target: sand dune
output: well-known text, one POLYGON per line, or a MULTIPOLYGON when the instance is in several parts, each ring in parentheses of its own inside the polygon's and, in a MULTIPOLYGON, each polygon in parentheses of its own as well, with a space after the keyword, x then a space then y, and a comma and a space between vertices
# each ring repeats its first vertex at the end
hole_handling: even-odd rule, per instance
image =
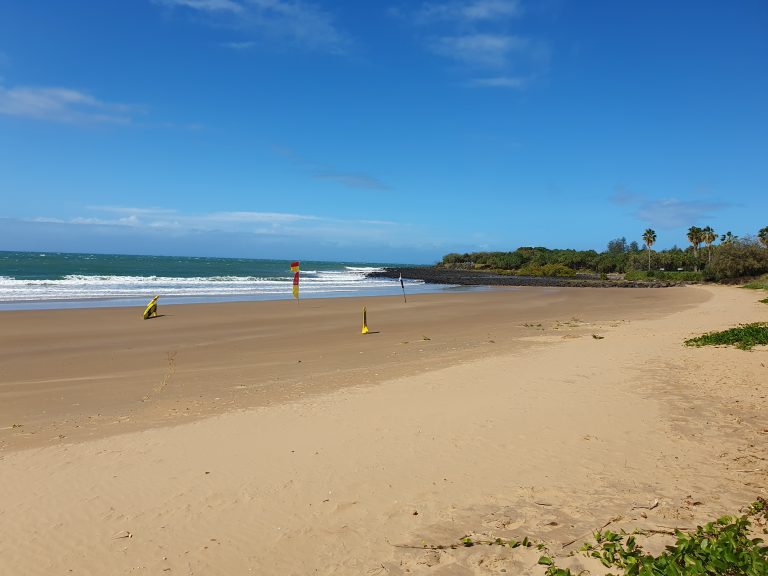
POLYGON ((0 527, 0 574, 452 574, 543 573, 536 549, 480 547, 436 551, 419 549, 425 544, 453 544, 466 535, 484 538, 527 536, 547 543, 562 565, 597 567, 566 555, 596 528, 688 526, 737 509, 767 491, 768 351, 683 348, 682 339, 702 331, 768 318, 768 309, 750 292, 732 288, 690 287, 661 290, 532 289, 418 297, 406 306, 396 299, 306 301, 299 308, 287 302, 162 308, 169 316, 143 323, 121 310, 4 313, 0 358, 0 527), (373 335, 360 336, 358 310, 368 304, 373 335))

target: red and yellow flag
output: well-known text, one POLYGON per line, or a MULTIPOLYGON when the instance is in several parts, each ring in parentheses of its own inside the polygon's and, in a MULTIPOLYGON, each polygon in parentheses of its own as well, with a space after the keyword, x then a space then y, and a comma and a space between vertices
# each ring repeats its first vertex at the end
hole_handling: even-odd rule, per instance
POLYGON ((299 298, 299 275, 300 265, 299 261, 291 262, 291 271, 294 272, 293 285, 293 297, 297 299, 299 298))

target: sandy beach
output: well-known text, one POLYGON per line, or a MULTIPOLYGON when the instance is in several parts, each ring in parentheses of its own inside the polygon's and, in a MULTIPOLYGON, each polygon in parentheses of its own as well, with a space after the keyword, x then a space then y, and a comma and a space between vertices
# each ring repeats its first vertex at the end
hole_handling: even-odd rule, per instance
MULTIPOLYGON (((398 297, 162 306, 159 318, 143 322, 140 310, 126 308, 3 312, 0 321, 0 574, 281 574, 544 574, 538 550, 492 546, 424 551, 423 545, 451 545, 468 535, 481 539, 527 537, 546 543, 561 565, 603 574, 601 564, 569 555, 596 529, 689 527, 737 510, 768 492, 768 349, 684 348, 684 338, 742 323, 768 320, 768 308, 755 292, 728 287, 692 286, 661 289, 523 288, 413 296, 406 304, 398 297), (364 305, 372 334, 360 335, 364 305)), ((649 539, 648 549, 660 549, 666 541, 662 534, 649 539)))

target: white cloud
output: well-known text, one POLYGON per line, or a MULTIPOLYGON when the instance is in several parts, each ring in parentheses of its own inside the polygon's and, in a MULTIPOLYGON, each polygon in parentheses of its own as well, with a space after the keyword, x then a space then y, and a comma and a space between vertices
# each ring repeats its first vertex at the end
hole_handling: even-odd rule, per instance
POLYGON ((476 0, 469 2, 454 2, 432 3, 425 4, 417 13, 416 17, 417 21, 426 22, 437 20, 451 20, 463 22, 474 22, 513 18, 522 15, 522 8, 518 0, 476 0))
POLYGON ((477 78, 470 81, 470 85, 485 87, 502 87, 520 89, 525 88, 528 84, 528 80, 524 78, 503 76, 498 76, 500 77, 477 78))
POLYGON ((432 43, 431 48, 435 53, 474 67, 501 68, 507 66, 511 54, 515 52, 523 52, 529 44, 526 39, 511 35, 491 34, 472 34, 470 35, 441 37, 432 43))
MULTIPOLYGON (((507 78, 520 77, 522 72, 528 77, 535 77, 547 69, 549 62, 549 47, 545 42, 516 35, 508 34, 477 33, 454 36, 444 36, 432 41, 428 46, 434 53, 453 60, 473 70, 482 69, 499 70, 507 78)), ((510 85, 503 83, 488 83, 489 86, 510 85)), ((514 87, 520 87, 518 82, 514 87)))
POLYGON ((178 212, 173 209, 156 208, 152 207, 148 208, 142 208, 118 206, 88 206, 87 209, 92 211, 132 214, 149 214, 153 215, 162 214, 172 214, 178 212))
POLYGON ((227 42, 222 44, 222 46, 236 50, 247 50, 256 46, 256 41, 241 41, 239 42, 235 41, 233 42, 227 42))
POLYGON ((424 249, 437 240, 424 227, 389 221, 369 219, 345 219, 306 214, 247 211, 230 211, 195 213, 171 209, 116 206, 89 207, 91 213, 67 219, 45 217, 29 218, 20 221, 60 227, 78 227, 82 231, 74 233, 80 238, 87 238, 93 234, 140 238, 149 235, 158 238, 198 238, 203 234, 220 240, 240 238, 250 242, 262 242, 282 244, 298 243, 310 248, 324 245, 357 249, 371 245, 410 247, 417 246, 424 249))
POLYGON ((198 10, 214 12, 229 12, 238 13, 242 11, 243 7, 232 0, 155 0, 162 4, 183 6, 198 10))
POLYGON ((237 49, 246 49, 268 40, 275 42, 292 44, 306 49, 338 53, 344 52, 350 44, 349 40, 338 30, 331 15, 316 4, 297 0, 205 0, 155 0, 161 4, 182 7, 206 13, 216 18, 215 24, 237 30, 241 34, 251 34, 254 38, 226 43, 226 47, 237 49))
POLYGON ((125 124, 132 122, 130 114, 134 109, 128 105, 103 102, 85 92, 69 88, 51 87, 20 87, 6 88, 0 84, 0 114, 70 123, 102 123, 125 124))
POLYGON ((510 32, 511 21, 521 17, 524 11, 520 0, 454 0, 450 1, 423 3, 409 13, 402 10, 392 11, 401 20, 416 24, 418 33, 422 35, 424 44, 429 51, 458 65, 457 73, 469 76, 466 85, 479 87, 523 89, 545 73, 549 67, 550 53, 549 44, 544 40, 510 32), (489 76, 485 75, 490 71, 494 73, 489 76))
POLYGON ((274 226, 306 221, 321 220, 317 216, 287 213, 244 211, 226 211, 197 214, 191 213, 184 213, 175 209, 114 206, 89 206, 88 210, 93 212, 107 214, 118 214, 116 218, 77 217, 68 222, 79 224, 95 224, 125 226, 180 227, 203 230, 226 229, 237 229, 250 224, 266 224, 274 226))
POLYGON ((200 222, 206 222, 223 223, 227 222, 236 223, 257 223, 280 224, 291 223, 305 221, 313 221, 320 220, 319 216, 285 213, 263 212, 238 211, 234 212, 217 212, 206 215, 200 218, 200 222))

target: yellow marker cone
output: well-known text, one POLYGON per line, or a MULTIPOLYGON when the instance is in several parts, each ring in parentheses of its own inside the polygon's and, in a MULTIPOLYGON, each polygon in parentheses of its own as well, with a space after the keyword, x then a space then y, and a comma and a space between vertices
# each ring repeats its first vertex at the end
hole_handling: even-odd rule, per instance
POLYGON ((363 313, 363 323, 362 327, 361 334, 368 334, 369 330, 367 324, 367 312, 365 307, 364 306, 363 313))
POLYGON ((157 301, 159 298, 159 296, 155 296, 147 305, 143 314, 143 319, 147 319, 157 317, 157 301))

